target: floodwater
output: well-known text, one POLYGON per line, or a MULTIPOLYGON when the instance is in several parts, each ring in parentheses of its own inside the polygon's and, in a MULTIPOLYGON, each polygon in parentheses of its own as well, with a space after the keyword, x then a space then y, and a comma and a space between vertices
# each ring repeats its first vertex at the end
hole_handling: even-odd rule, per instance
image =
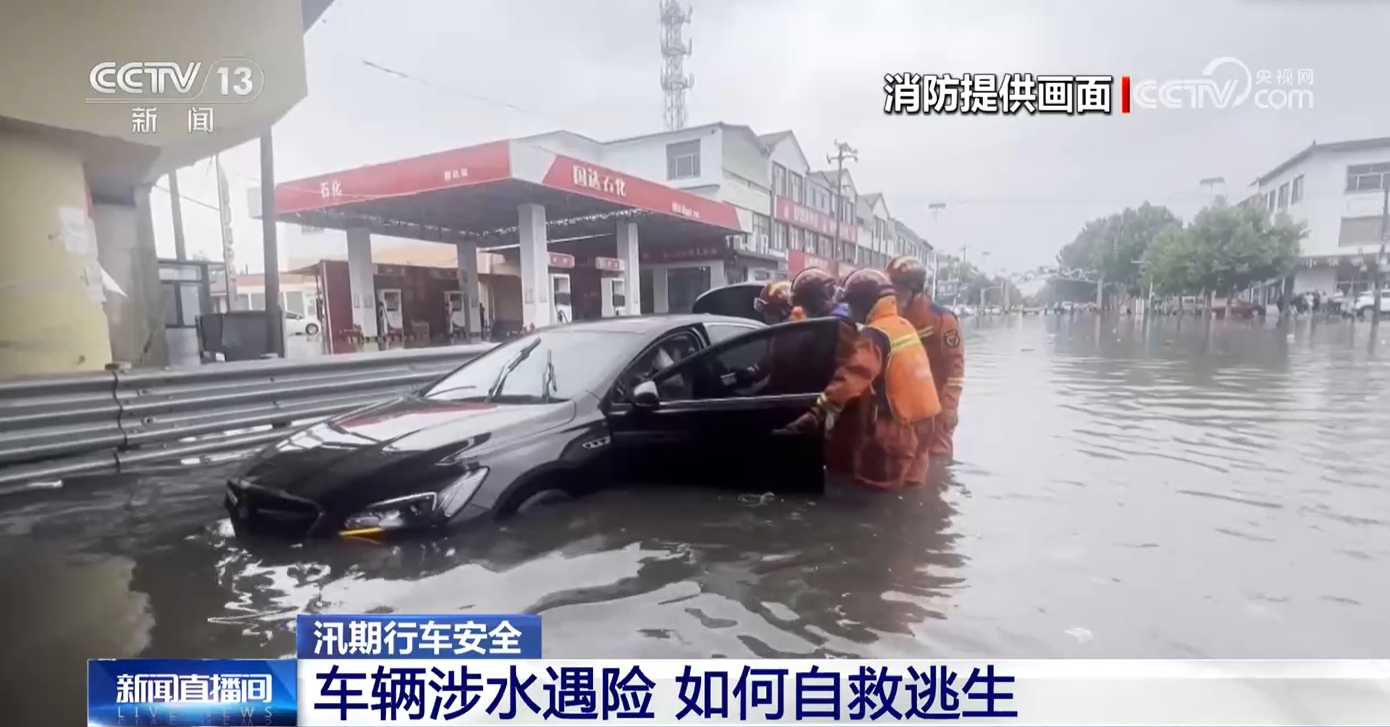
POLYGON ((89 481, 0 501, 0 581, 5 589, 0 697, 13 724, 79 722, 88 656, 282 656, 293 652, 292 617, 301 611, 538 612, 544 616, 547 657, 789 657, 869 655, 883 657, 1385 657, 1390 648, 1390 341, 1371 344, 1366 323, 1164 320, 1155 324, 1080 316, 966 320, 968 371, 956 462, 931 489, 851 501, 763 497, 696 490, 621 491, 534 511, 508 525, 434 542, 383 546, 339 541, 306 547, 233 538, 218 506, 225 468, 89 481))

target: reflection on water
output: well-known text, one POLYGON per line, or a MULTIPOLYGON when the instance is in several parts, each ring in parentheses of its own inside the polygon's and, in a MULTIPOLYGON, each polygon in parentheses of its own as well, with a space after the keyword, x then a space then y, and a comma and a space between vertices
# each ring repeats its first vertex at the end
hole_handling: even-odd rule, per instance
POLYGON ((1369 326, 1334 322, 1295 323, 1164 321, 1158 325, 1080 317, 967 321, 968 378, 957 462, 929 488, 896 496, 805 499, 657 488, 613 493, 537 511, 506 526, 435 541, 385 546, 338 542, 299 546, 237 540, 218 511, 219 471, 91 482, 0 504, 0 574, 6 579, 10 658, 34 676, 3 702, 43 704, 49 717, 59 691, 79 710, 84 658, 91 656, 277 656, 292 652, 292 616, 300 611, 539 612, 545 616, 548 656, 845 656, 1382 657, 1390 646, 1390 578, 1390 363, 1367 340, 1369 326), (38 703, 29 681, 49 685, 38 703))

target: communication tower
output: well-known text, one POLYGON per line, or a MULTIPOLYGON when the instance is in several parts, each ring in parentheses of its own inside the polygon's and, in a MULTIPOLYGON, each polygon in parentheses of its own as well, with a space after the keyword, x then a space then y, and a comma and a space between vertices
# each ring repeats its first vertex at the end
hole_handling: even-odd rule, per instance
POLYGON ((689 7, 682 7, 678 0, 661 0, 660 6, 661 38, 661 50, 664 62, 660 82, 664 93, 664 123, 667 131, 685 128, 687 116, 685 97, 686 91, 693 86, 693 75, 686 75, 683 66, 684 58, 691 55, 693 43, 686 41, 684 37, 684 27, 690 23, 692 12, 689 7))

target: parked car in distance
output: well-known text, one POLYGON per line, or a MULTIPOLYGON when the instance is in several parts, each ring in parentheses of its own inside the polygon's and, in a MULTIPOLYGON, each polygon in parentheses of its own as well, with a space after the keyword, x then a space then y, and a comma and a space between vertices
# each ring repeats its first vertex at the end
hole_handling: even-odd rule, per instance
POLYGON ((322 328, 318 320, 295 313, 286 311, 284 315, 284 335, 289 336, 295 335, 312 336, 318 335, 322 328))
MULTIPOLYGON (((1374 291, 1362 292, 1357 298, 1353 307, 1353 312, 1359 317, 1365 317, 1375 308, 1374 291)), ((1380 306, 1379 311, 1381 315, 1390 314, 1390 290, 1382 290, 1380 306)))
POLYGON ((763 491, 773 482, 783 488, 806 489, 822 487, 823 467, 819 437, 779 437, 772 433, 806 411, 833 376, 839 321, 829 317, 770 326, 737 317, 684 314, 613 318, 549 327, 502 343, 417 392, 304 427, 265 447, 228 480, 224 502, 238 530, 269 531, 296 538, 319 536, 374 537, 409 531, 438 531, 481 519, 504 517, 551 497, 576 497, 613 484, 709 484, 763 491), (772 351, 804 365, 755 378, 755 365, 766 363, 772 351))

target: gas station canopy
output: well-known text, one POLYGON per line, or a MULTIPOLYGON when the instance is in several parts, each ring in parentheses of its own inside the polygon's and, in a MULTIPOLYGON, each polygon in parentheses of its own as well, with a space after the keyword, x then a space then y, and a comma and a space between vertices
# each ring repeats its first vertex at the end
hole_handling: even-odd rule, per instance
POLYGON ((636 223, 643 243, 656 245, 724 242, 727 236, 744 233, 734 206, 564 155, 525 140, 506 140, 278 184, 275 193, 277 220, 330 229, 366 229, 375 234, 443 242, 477 241, 481 248, 492 249, 517 245, 518 207, 527 203, 545 207, 549 240, 555 241, 614 234, 615 220, 624 218, 636 223))

